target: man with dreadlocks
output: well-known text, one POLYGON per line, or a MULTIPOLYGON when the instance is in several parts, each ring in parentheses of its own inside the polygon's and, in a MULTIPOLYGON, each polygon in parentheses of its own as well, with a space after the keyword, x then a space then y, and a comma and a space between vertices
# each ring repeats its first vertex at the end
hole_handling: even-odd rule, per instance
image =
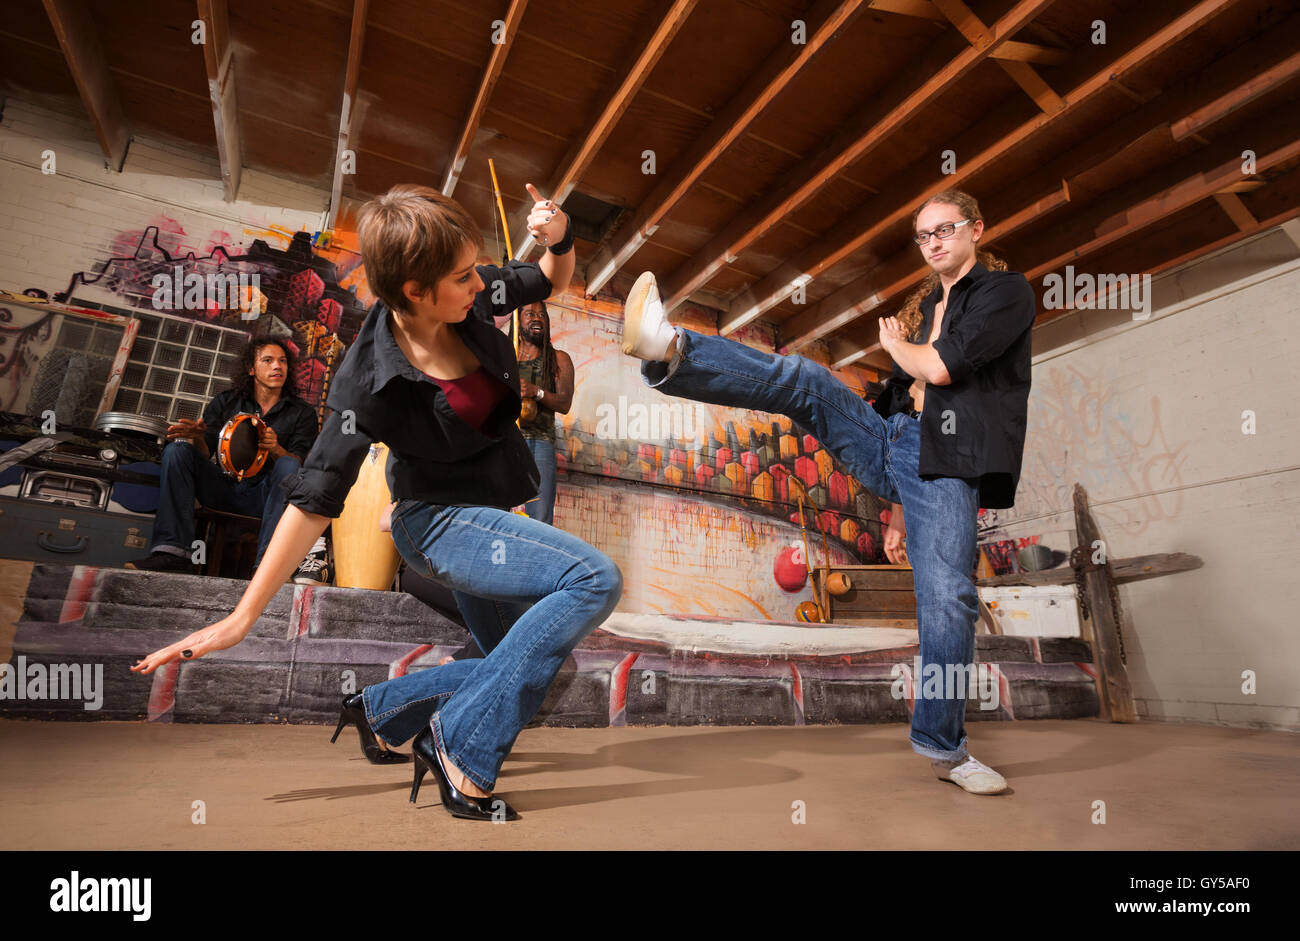
POLYGON ((566 414, 571 407, 574 388, 574 366, 568 354, 554 348, 551 342, 549 312, 543 301, 525 306, 520 312, 520 340, 518 358, 521 393, 524 399, 536 399, 537 407, 533 416, 521 420, 520 429, 541 474, 538 498, 525 504, 524 508, 529 517, 549 524, 553 522, 553 512, 556 493, 555 413, 566 414))
POLYGON ((1006 779, 968 754, 964 724, 966 685, 973 676, 973 645, 978 597, 971 577, 975 566, 978 510, 1012 507, 1021 466, 1030 380, 1031 331, 1037 304, 1027 280, 976 247, 985 230, 977 202, 963 191, 947 190, 927 200, 914 212, 911 235, 931 273, 898 315, 880 320, 880 344, 897 364, 883 394, 870 406, 821 366, 801 356, 767 354, 725 338, 694 333, 668 323, 651 272, 643 274, 627 297, 622 352, 640 358, 645 384, 675 396, 786 415, 817 438, 867 488, 895 506, 883 544, 891 562, 912 564, 922 671, 914 683, 911 743, 915 752, 931 759, 935 776, 979 795, 1004 792, 1006 779))

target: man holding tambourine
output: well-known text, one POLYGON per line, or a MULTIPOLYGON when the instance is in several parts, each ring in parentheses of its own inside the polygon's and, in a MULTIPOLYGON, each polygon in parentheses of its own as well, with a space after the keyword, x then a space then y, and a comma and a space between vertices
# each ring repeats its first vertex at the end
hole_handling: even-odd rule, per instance
MULTIPOLYGON (((293 366, 289 352, 276 340, 262 337, 251 340, 231 381, 231 388, 216 395, 208 404, 200 420, 180 420, 167 429, 168 444, 163 451, 159 501, 151 556, 125 564, 127 568, 156 571, 193 572, 194 500, 207 508, 262 518, 257 559, 259 564, 287 502, 279 483, 296 472, 314 444, 318 429, 315 411, 296 395, 293 366)), ((294 580, 328 581, 323 570, 324 548, 322 537, 300 566, 294 580)))

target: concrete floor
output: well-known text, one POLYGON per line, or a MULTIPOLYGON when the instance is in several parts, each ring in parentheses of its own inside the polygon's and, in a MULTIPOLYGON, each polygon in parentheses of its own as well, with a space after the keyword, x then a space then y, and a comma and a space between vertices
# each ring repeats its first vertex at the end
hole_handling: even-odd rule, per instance
POLYGON ((0 849, 527 849, 538 848, 681 849, 1300 849, 1300 738, 1290 733, 1150 723, 1123 726, 1092 720, 982 723, 973 728, 973 753, 1008 777, 1013 791, 999 797, 976 797, 932 777, 928 763, 909 752, 903 725, 817 727, 534 729, 523 732, 497 786, 524 818, 505 826, 454 820, 440 808, 433 779, 426 777, 418 806, 408 805, 411 765, 383 767, 366 764, 351 728, 331 747, 328 728, 316 726, 248 726, 3 720, 0 731, 0 849), (191 822, 195 800, 205 803, 206 824, 191 822), (1106 802, 1106 824, 1091 823, 1098 800, 1106 802), (796 800, 806 806, 806 824, 791 822, 796 800))

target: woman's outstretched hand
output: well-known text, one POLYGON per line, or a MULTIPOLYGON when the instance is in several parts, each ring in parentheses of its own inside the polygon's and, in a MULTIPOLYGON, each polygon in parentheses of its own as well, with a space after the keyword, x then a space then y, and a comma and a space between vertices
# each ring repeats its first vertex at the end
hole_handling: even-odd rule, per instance
POLYGON ((149 654, 130 668, 134 672, 149 674, 160 666, 178 659, 189 660, 197 659, 213 651, 229 648, 239 643, 248 633, 249 627, 238 621, 232 615, 192 633, 182 640, 149 654))

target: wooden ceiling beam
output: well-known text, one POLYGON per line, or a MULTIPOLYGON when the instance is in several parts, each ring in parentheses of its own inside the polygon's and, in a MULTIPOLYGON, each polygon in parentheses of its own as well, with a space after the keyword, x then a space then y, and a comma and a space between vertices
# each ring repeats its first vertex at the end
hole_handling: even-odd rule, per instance
POLYGON ((586 270, 586 293, 592 297, 623 267, 658 228, 663 219, 704 173, 752 124, 824 46, 860 12, 864 0, 825 0, 805 18, 818 26, 805 44, 792 44, 779 56, 770 59, 764 68, 754 73, 744 86, 717 115, 708 127, 673 164, 669 172, 637 209, 630 223, 619 228, 616 240, 599 248, 586 270))
POLYGON ((1264 181, 1258 180, 1241 180, 1230 185, 1219 191, 1222 193, 1232 193, 1251 192, 1265 185, 1264 181))
POLYGON ((1241 232, 1249 231, 1258 224, 1257 220, 1236 193, 1219 191, 1214 194, 1215 200, 1241 232))
MULTIPOLYGON (((1030 64, 1022 60, 1002 61, 997 63, 1035 102, 1043 112, 1050 114, 1060 110, 1064 107, 1062 100, 1047 84, 1030 64)), ((962 0, 932 0, 933 4, 973 46, 977 44, 987 35, 987 28, 962 0)))
MULTIPOLYGON (((677 33, 682 27, 698 0, 674 0, 672 6, 660 19, 653 33, 637 57, 630 64, 608 98, 588 133, 574 144, 560 164, 560 168, 543 192, 545 196, 560 206, 575 187, 677 33)), ((517 229, 522 235, 513 257, 520 260, 525 259, 536 243, 526 232, 525 224, 532 204, 527 201, 517 216, 517 229)))
MULTIPOLYGON (((1030 137, 1110 87, 1115 78, 1149 60, 1152 55, 1176 43, 1180 39, 1236 0, 1204 0, 1081 83, 1065 96, 1065 108, 1051 114, 1039 114, 984 151, 960 163, 956 173, 945 176, 911 200, 863 227, 859 214, 852 215, 816 243, 801 252, 789 267, 808 278, 815 277, 909 217, 915 206, 945 189, 956 187, 1015 148, 1022 146, 1030 137)), ((720 330, 724 335, 744 325, 789 296, 793 289, 788 270, 768 276, 736 300, 720 330)), ((854 319, 849 310, 832 311, 819 306, 790 320, 790 348, 797 349, 854 319), (813 317, 820 309, 828 316, 824 324, 813 317)))
MULTIPOLYGON (((1242 177, 1241 159, 1234 157, 1210 170, 1194 174, 1165 189, 1106 218, 1096 226, 1094 238, 1033 267, 1024 274, 1031 283, 1066 264, 1094 253, 1105 247, 1130 236, 1174 214, 1212 197, 1242 177)), ((1300 158, 1300 140, 1293 140, 1260 155, 1256 162, 1256 176, 1274 167, 1300 158)))
POLYGON ((1065 50, 1041 45, 1013 40, 1005 43, 990 57, 1000 62, 1020 62, 1054 66, 1062 64, 1070 57, 1065 50))
POLYGON ((940 22, 946 21, 944 15, 940 12, 927 0, 870 0, 869 7, 874 10, 927 19, 940 22))
POLYGON ((1249 236, 1264 232, 1279 226, 1289 235, 1299 251, 1300 249, 1300 204, 1296 204, 1269 218, 1256 222, 1252 225, 1237 232, 1196 248, 1149 268, 1145 273, 1155 275, 1182 265, 1235 243, 1249 236))
POLYGON ((220 169, 226 202, 234 202, 237 196, 242 170, 242 144, 233 76, 233 49, 230 40, 227 0, 197 0, 198 15, 205 25, 204 59, 208 82, 209 95, 213 116, 220 169))
MULTIPOLYGON (((1013 40, 1004 43, 989 55, 991 59, 1052 65, 1062 64, 1068 56, 1065 50, 1040 44, 1013 40)), ((928 0, 873 0, 867 5, 874 10, 925 19, 947 25, 951 20, 935 1, 928 0)))
POLYGON ((117 89, 110 74, 107 60, 96 27, 86 4, 77 0, 43 0, 43 5, 83 104, 110 169, 120 173, 125 159, 130 137, 117 89))
POLYGON ((324 227, 325 231, 333 231, 340 205, 345 162, 345 153, 349 149, 364 41, 368 0, 353 0, 353 5, 348 55, 341 106, 339 129, 337 138, 330 200, 324 227))
POLYGON ((998 64, 1035 103, 1045 114, 1053 114, 1064 109, 1065 105, 1060 96, 1056 93, 1030 64, 1023 62, 1001 61, 998 64))
POLYGON ((458 142, 448 165, 441 190, 444 195, 449 197, 453 195, 492 93, 501 74, 527 4, 527 0, 512 0, 505 17, 501 43, 495 44, 458 142))
MULTIPOLYGON (((750 210, 741 213, 695 255, 695 259, 675 270, 665 279, 663 289, 666 309, 673 310, 779 221, 817 194, 827 183, 848 166, 856 162, 916 116, 936 98, 951 87, 1049 5, 1053 0, 1022 0, 998 20, 979 44, 966 47, 945 67, 908 93, 896 96, 902 100, 878 121, 871 112, 861 112, 845 122, 846 129, 808 163, 815 168, 811 173, 780 188, 750 210)), ((886 92, 885 101, 896 97, 886 92)))
POLYGON ((1296 52, 1257 75, 1248 82, 1219 97, 1173 124, 1171 130, 1174 140, 1179 141, 1198 132, 1261 96, 1294 79, 1300 72, 1300 52, 1296 52))

